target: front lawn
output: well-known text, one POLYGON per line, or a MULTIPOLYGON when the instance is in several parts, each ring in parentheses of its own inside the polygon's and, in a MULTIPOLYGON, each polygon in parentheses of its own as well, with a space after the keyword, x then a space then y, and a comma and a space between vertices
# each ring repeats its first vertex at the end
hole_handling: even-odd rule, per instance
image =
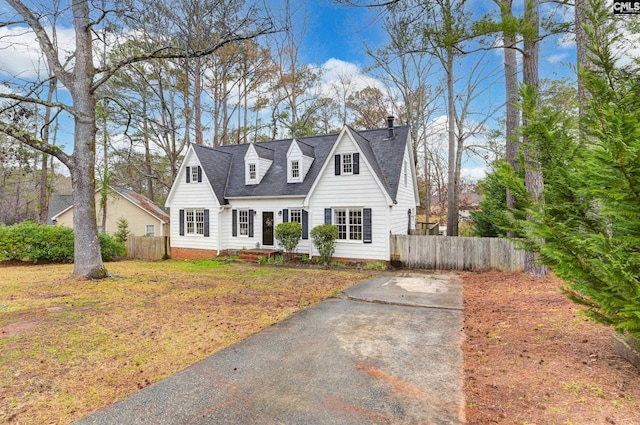
POLYGON ((101 407, 115 402, 263 329, 368 277, 371 273, 260 267, 211 261, 176 261, 156 262, 124 261, 107 264, 107 269, 117 277, 96 281, 68 280, 73 265, 0 265, 0 423, 41 424, 67 424, 101 407))

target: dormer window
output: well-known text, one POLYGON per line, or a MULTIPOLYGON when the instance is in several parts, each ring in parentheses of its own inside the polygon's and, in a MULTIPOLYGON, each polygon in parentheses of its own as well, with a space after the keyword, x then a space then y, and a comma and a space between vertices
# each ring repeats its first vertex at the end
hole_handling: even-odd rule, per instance
POLYGON ((244 157, 245 165, 245 185, 258 185, 268 172, 273 162, 274 152, 272 149, 263 147, 258 144, 251 143, 248 148, 244 157))
POLYGON ((187 166, 185 176, 186 174, 186 183, 201 183, 202 181, 202 168, 199 166, 190 166, 192 167, 187 166))
POLYGON ((342 157, 342 174, 353 174, 353 163, 352 154, 343 154, 342 157))
POLYGON ((287 152, 287 183, 302 183, 310 169, 314 161, 315 157, 314 148, 309 145, 294 139, 291 143, 287 152))

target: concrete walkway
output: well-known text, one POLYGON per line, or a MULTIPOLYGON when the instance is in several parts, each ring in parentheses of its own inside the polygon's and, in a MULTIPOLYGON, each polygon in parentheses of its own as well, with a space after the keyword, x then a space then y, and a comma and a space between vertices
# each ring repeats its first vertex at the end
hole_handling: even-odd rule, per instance
POLYGON ((339 297, 327 300, 269 328, 119 402, 78 421, 76 425, 149 424, 331 424, 348 425, 371 424, 464 424, 464 399, 462 389, 462 286, 453 275, 401 272, 386 274, 359 284, 345 291, 339 297))

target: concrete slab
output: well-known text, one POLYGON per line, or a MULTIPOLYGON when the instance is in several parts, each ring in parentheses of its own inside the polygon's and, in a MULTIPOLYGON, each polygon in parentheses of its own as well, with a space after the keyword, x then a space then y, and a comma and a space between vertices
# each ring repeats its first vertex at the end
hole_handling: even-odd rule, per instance
POLYGON ((297 314, 120 402, 78 421, 75 425, 122 424, 330 424, 350 425, 374 424, 464 424, 464 402, 462 388, 462 316, 455 299, 456 290, 442 291, 440 279, 429 284, 411 280, 393 280, 399 277, 417 278, 412 276, 387 275, 356 286, 347 291, 354 295, 363 294, 375 298, 374 302, 364 302, 349 295, 350 299, 330 299, 297 314), (394 304, 389 300, 404 299, 402 291, 420 296, 409 297, 416 306, 394 304), (446 302, 440 296, 451 291, 446 302), (423 308, 422 304, 440 306, 436 308, 423 308), (450 303, 454 308, 443 308, 450 303))
POLYGON ((463 309, 462 292, 462 282, 455 274, 447 273, 409 272, 397 272, 390 274, 385 274, 358 284, 342 292, 346 297, 365 301, 424 307, 452 309, 463 309))

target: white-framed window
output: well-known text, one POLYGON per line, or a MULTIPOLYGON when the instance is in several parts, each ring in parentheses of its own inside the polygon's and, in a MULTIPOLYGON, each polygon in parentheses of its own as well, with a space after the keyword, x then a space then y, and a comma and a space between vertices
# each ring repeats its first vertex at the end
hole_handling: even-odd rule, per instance
POLYGON ((291 178, 294 179, 299 179, 300 175, 299 161, 297 160, 292 160, 291 163, 291 178))
POLYGON ((338 208, 340 209, 333 209, 334 219, 333 223, 338 227, 338 240, 350 240, 359 241, 363 240, 363 212, 362 208, 338 208))
POLYGON ((153 224, 147 224, 145 227, 145 235, 147 236, 151 236, 151 237, 155 236, 155 225, 153 224))
POLYGON ((238 235, 241 236, 248 236, 249 234, 249 210, 238 210, 238 235))
POLYGON ((291 209, 289 213, 290 214, 289 221, 293 222, 297 222, 301 224, 302 224, 302 209, 291 209))
POLYGON ((186 235, 204 235, 204 209, 185 209, 185 213, 186 235))
POLYGON ((191 167, 191 177, 190 182, 193 183, 198 183, 198 175, 200 167, 198 166, 194 166, 196 167, 191 167))
POLYGON ((248 164, 249 170, 249 180, 252 181, 256 180, 257 178, 257 168, 255 163, 250 163, 248 164))
POLYGON ((353 154, 349 153, 347 154, 342 154, 342 174, 348 175, 349 174, 353 174, 353 154))

